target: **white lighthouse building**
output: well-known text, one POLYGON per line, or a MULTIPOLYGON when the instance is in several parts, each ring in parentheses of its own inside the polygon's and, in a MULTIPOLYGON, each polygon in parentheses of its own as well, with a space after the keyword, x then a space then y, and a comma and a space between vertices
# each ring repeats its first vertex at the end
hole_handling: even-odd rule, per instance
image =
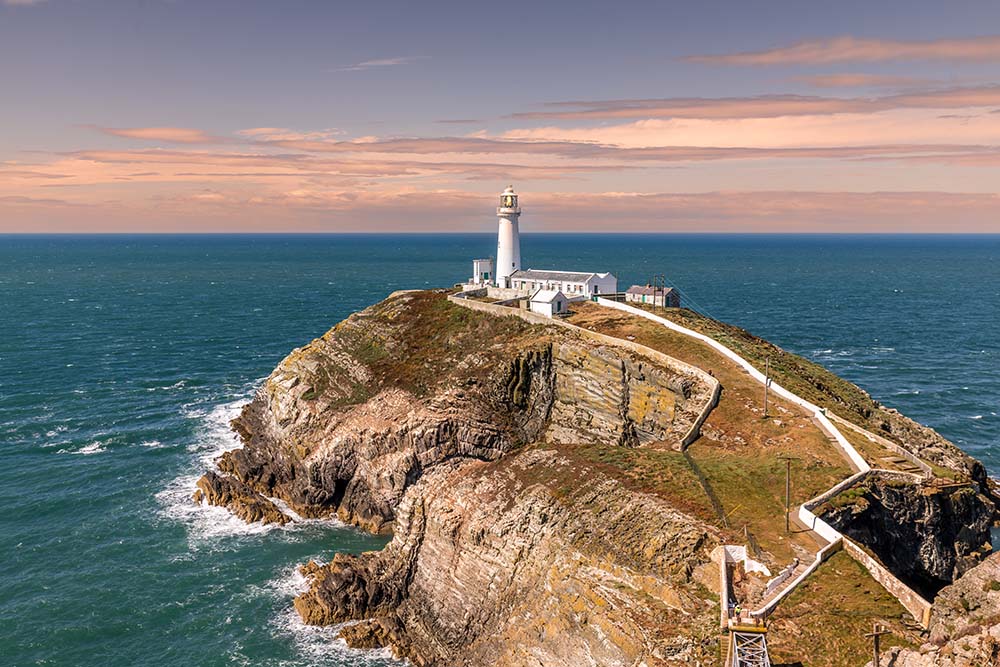
POLYGON ((500 195, 500 204, 497 209, 497 215, 499 219, 498 238, 495 272, 495 282, 498 287, 504 288, 511 287, 510 280, 510 275, 521 269, 519 230, 519 218, 521 211, 518 205, 518 197, 515 193, 512 184, 500 195))
POLYGON ((566 312, 566 304, 603 295, 613 296, 617 294, 617 278, 609 272, 581 272, 577 271, 521 269, 519 226, 520 209, 517 196, 511 184, 501 193, 497 214, 499 219, 496 261, 489 258, 473 260, 473 275, 469 281, 459 285, 463 291, 484 293, 488 298, 505 304, 518 303, 549 316, 566 312))

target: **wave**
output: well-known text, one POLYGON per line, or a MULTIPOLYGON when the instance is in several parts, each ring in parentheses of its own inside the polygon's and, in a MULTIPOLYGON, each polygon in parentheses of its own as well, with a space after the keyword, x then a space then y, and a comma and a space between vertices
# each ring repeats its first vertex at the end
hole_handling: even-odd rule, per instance
POLYGON ((61 449, 56 453, 65 454, 92 455, 102 453, 106 451, 105 443, 100 441, 96 441, 75 450, 67 449, 61 449))
POLYGON ((184 411, 185 415, 199 422, 196 439, 187 447, 191 457, 185 471, 167 484, 166 488, 156 494, 162 518, 183 524, 188 529, 189 545, 192 550, 203 548, 219 548, 224 538, 261 535, 276 531, 294 531, 316 526, 343 527, 343 523, 335 518, 323 519, 303 519, 279 499, 270 498, 282 511, 294 520, 286 525, 272 524, 248 523, 231 513, 228 509, 203 502, 195 503, 192 498, 198 480, 208 470, 218 470, 217 461, 225 452, 241 448, 242 444, 229 425, 253 394, 249 391, 237 399, 208 408, 186 404, 184 411))
POLYGON ((155 496, 161 505, 161 516, 169 520, 180 522, 187 527, 191 546, 195 549, 199 544, 216 541, 220 537, 268 533, 273 527, 261 524, 249 524, 230 513, 227 509, 205 503, 195 503, 192 499, 197 481, 206 470, 217 469, 216 460, 226 451, 237 449, 241 446, 239 439, 229 426, 229 422, 237 416, 249 397, 243 396, 235 400, 217 405, 208 409, 192 409, 189 404, 182 413, 200 422, 195 440, 186 449, 193 454, 185 472, 173 480, 155 496))

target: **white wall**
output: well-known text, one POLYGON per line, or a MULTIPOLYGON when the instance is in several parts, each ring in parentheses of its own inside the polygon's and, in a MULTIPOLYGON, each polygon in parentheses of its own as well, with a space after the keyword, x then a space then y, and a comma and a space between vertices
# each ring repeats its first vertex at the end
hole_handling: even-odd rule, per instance
POLYGON ((588 282, 587 289, 588 293, 594 293, 595 288, 600 295, 613 294, 617 292, 617 278, 610 274, 605 279, 595 275, 588 282))
POLYGON ((564 298, 560 298, 550 303, 538 302, 530 302, 530 311, 550 317, 554 316, 555 314, 567 312, 568 306, 568 301, 564 298))

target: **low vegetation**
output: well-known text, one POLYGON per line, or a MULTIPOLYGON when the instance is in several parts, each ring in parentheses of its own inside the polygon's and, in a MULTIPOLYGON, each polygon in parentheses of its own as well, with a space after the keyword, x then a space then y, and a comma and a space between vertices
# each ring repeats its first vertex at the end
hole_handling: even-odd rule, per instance
POLYGON ((885 626, 890 632, 880 638, 883 651, 894 646, 912 647, 920 644, 921 640, 908 615, 899 602, 871 577, 863 567, 844 552, 837 552, 776 609, 770 623, 769 644, 771 659, 775 667, 858 667, 870 659, 872 648, 871 639, 865 637, 875 622, 885 626))

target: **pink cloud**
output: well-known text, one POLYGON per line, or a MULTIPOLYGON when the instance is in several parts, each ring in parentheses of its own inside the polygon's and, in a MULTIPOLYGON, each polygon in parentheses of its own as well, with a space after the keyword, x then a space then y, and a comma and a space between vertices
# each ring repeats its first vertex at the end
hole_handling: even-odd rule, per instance
POLYGON ((168 143, 187 144, 215 144, 224 143, 228 140, 210 135, 199 129, 174 127, 148 127, 120 128, 98 127, 93 128, 107 135, 125 138, 168 143))
POLYGON ((936 108, 943 109, 1000 105, 1000 85, 960 87, 876 97, 834 97, 781 94, 746 97, 710 98, 623 99, 600 101, 570 101, 547 103, 548 110, 514 113, 510 118, 525 120, 605 120, 685 118, 698 119, 765 118, 788 116, 843 114, 870 114, 894 109, 917 108, 936 108))
MULTIPOLYGON (((724 191, 698 193, 582 192, 523 191, 526 212, 522 225, 533 231, 606 231, 608 219, 614 219, 616 231, 653 232, 704 231, 721 232, 936 232, 946 228, 951 232, 1000 232, 1000 196, 992 194, 941 192, 829 192, 777 190, 756 192, 724 191)), ((490 211, 494 193, 447 190, 416 190, 381 192, 299 187, 292 189, 265 192, 198 188, 155 198, 155 206, 126 202, 77 208, 71 213, 60 213, 64 200, 43 201, 24 197, 0 197, 0 232, 17 230, 29 225, 35 231, 65 232, 134 230, 135 214, 142 211, 145 231, 354 231, 361 229, 380 232, 477 230, 490 231, 495 221, 490 211), (434 207, 413 207, 413 200, 434 201, 434 207)))
POLYGON ((923 41, 909 41, 870 39, 859 39, 846 36, 837 38, 805 41, 784 47, 755 51, 728 54, 691 56, 684 59, 693 62, 726 65, 765 65, 826 64, 850 62, 906 61, 924 60, 971 61, 1000 61, 1000 36, 991 36, 923 41))
POLYGON ((822 88, 858 88, 867 87, 878 88, 882 87, 889 88, 897 88, 932 85, 939 82, 927 78, 857 73, 837 73, 839 74, 815 75, 794 77, 790 80, 822 88))

